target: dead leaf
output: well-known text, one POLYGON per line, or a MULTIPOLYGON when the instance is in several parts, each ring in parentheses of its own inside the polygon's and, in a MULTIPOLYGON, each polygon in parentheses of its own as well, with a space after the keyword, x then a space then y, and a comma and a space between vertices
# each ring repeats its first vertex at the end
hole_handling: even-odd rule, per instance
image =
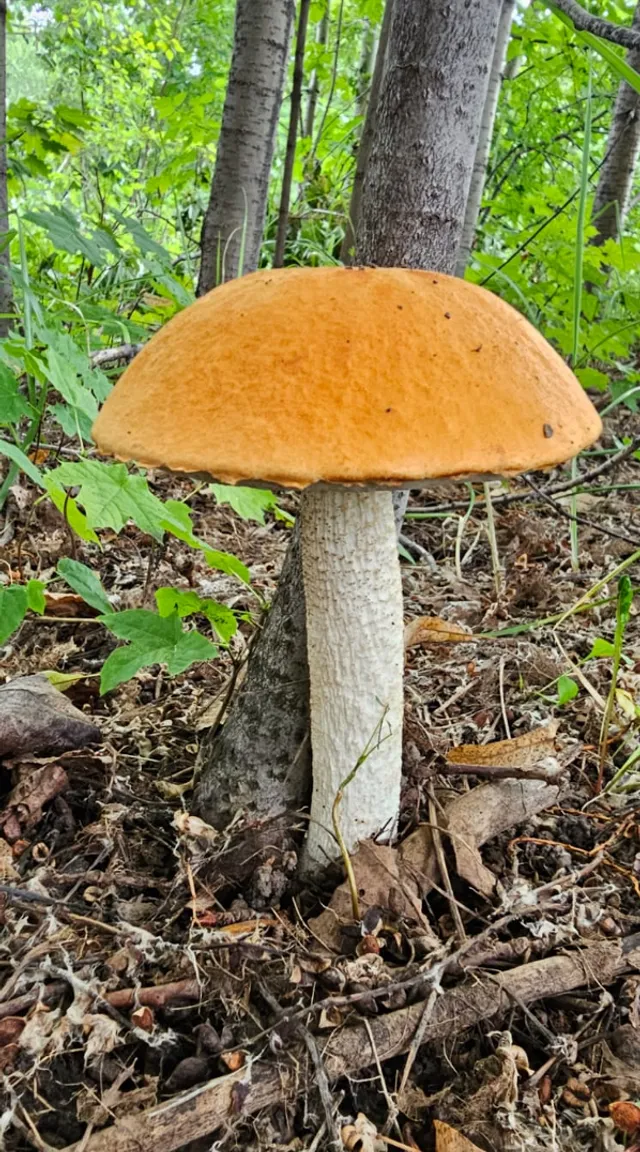
POLYGON ((9 843, 14 843, 22 836, 23 832, 31 829, 41 820, 43 807, 67 787, 69 778, 60 764, 53 762, 42 765, 21 773, 19 781, 8 797, 4 810, 0 815, 0 828, 9 843))
POLYGON ((209 843, 212 843, 219 838, 219 832, 200 818, 183 811, 179 811, 174 814, 173 821, 174 825, 180 834, 186 836, 209 843))
POLYGON ((458 1131, 452 1128, 447 1124, 438 1120, 434 1120, 434 1126, 436 1137, 436 1142, 435 1146, 436 1152, 482 1152, 479 1148, 458 1131))
POLYGON ((15 679, 0 687, 0 758, 13 758, 30 753, 41 754, 46 753, 55 754, 100 742, 101 736, 98 728, 62 694, 55 690, 44 675, 35 675, 15 679))
POLYGON ((0 1021, 0 1047, 4 1047, 16 1042, 25 1028, 25 1020, 21 1017, 6 1017, 0 1021))
POLYGON ((377 1128, 363 1113, 359 1113, 354 1124, 344 1126, 341 1130, 341 1137, 344 1148, 349 1152, 386 1152, 387 1144, 378 1137, 377 1128))
POLYGON ((45 604, 47 615, 61 617, 76 617, 97 616, 97 611, 89 606, 80 595, 74 593, 60 592, 47 592, 45 594, 45 604))
POLYGON ((243 1052, 238 1050, 220 1054, 220 1058, 231 1072, 236 1072, 245 1066, 245 1056, 243 1052))
POLYGON ((447 762, 452 765, 487 767, 531 767, 538 764, 542 758, 554 755, 556 749, 555 740, 558 728, 558 721, 553 721, 546 725, 517 737, 484 745, 461 745, 450 749, 446 756, 447 762))
MULTIPOLYGON (((352 860, 359 895, 361 915, 364 916, 369 908, 378 907, 389 911, 394 919, 407 919, 419 926, 421 933, 431 933, 431 928, 422 910, 416 879, 403 866, 402 858, 395 849, 363 840, 352 860)), ((333 950, 340 951, 342 935, 341 925, 352 922, 353 918, 349 885, 344 883, 336 889, 327 909, 308 923, 311 931, 324 945, 333 950)))
POLYGON ((410 620, 405 627, 404 634, 404 643, 405 649, 422 644, 447 643, 463 643, 474 639, 473 634, 458 624, 444 620, 438 617, 423 616, 410 620))
POLYGON ((0 882, 5 883, 11 883, 19 878, 19 873, 13 863, 14 856, 12 849, 9 845, 6 840, 0 838, 0 882))
POLYGON ((610 1104, 610 1112, 616 1128, 631 1136, 638 1134, 640 1131, 640 1107, 631 1101, 616 1101, 610 1104))
POLYGON ((484 784, 457 798, 446 813, 447 827, 455 856, 457 874, 483 896, 490 898, 495 891, 496 877, 483 863, 479 850, 480 845, 554 804, 560 789, 541 780, 503 780, 496 783, 484 784))

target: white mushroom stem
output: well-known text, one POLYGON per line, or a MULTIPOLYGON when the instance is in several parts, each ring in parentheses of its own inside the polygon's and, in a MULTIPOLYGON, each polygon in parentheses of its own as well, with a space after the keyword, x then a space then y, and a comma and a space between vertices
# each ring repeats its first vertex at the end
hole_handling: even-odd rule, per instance
POLYGON ((397 825, 401 779, 403 702, 403 602, 392 497, 390 492, 316 484, 304 493, 301 514, 302 563, 305 589, 310 684, 313 785, 310 823, 305 852, 307 866, 339 858, 340 850, 333 834, 332 811, 337 793, 355 767, 362 762, 344 791, 338 810, 339 827, 349 852, 361 840, 380 833, 383 840, 392 838, 397 825))

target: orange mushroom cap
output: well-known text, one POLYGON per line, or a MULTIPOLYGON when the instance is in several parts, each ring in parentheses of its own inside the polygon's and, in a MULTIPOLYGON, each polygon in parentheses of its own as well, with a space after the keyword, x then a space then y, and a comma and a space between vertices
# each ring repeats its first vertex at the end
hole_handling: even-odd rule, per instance
POLYGON ((121 377, 98 415, 93 434, 99 449, 122 459, 187 473, 207 474, 229 484, 256 481, 301 488, 316 482, 410 486, 435 478, 506 474, 552 466, 573 456, 600 436, 602 422, 575 376, 556 352, 521 314, 490 292, 460 279, 431 272, 401 269, 324 267, 261 271, 218 287, 172 319, 143 349, 121 377))

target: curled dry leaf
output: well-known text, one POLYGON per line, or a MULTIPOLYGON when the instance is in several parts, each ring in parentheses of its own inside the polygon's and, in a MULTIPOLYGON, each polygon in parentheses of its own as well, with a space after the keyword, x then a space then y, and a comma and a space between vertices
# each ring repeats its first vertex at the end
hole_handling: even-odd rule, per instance
POLYGON ((483 745, 461 745, 453 748, 446 754, 447 763, 462 770, 467 769, 489 770, 494 769, 535 769, 542 762, 555 757, 558 722, 553 720, 551 723, 515 738, 483 745))
POLYGON ((436 1152, 481 1152, 481 1150, 461 1133, 447 1124, 438 1120, 434 1120, 434 1126, 436 1137, 436 1141, 435 1146, 436 1152))
POLYGON ((5 839, 0 838, 0 883, 10 883, 19 879, 19 873, 15 867, 13 862, 14 856, 12 849, 5 839))
POLYGON ((637 1135, 640 1131, 640 1107, 636 1104, 630 1101, 620 1101, 611 1102, 610 1108, 610 1112, 615 1125, 619 1130, 630 1136, 637 1135))
POLYGON ((180 834, 194 838, 207 843, 212 843, 219 838, 219 834, 217 830, 200 818, 183 811, 179 811, 174 814, 173 821, 174 825, 180 834))
POLYGON ((412 619, 405 625, 404 640, 405 649, 423 644, 446 643, 459 643, 468 642, 474 638, 471 632, 455 623, 444 620, 438 617, 423 616, 412 619))
POLYGON ((20 838, 23 832, 32 829, 41 819, 43 807, 68 786, 68 777, 61 765, 54 762, 34 767, 30 765, 26 766, 26 771, 21 771, 19 781, 8 797, 5 808, 0 817, 0 828, 8 841, 13 844, 20 838))
POLYGON ((354 1124, 346 1125, 341 1129, 341 1137, 344 1148, 349 1152, 386 1152, 387 1146, 385 1142, 379 1138, 376 1127, 364 1114, 359 1113, 354 1124))

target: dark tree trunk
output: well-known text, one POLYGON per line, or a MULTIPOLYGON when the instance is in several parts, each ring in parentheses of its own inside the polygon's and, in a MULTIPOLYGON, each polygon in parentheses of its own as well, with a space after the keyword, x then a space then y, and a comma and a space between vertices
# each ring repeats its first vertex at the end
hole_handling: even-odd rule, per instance
POLYGON ((503 0, 499 21, 493 60, 474 164, 456 270, 456 275, 463 276, 473 247, 491 147, 496 116, 504 71, 506 54, 510 39, 515 4, 515 0, 503 0))
MULTIPOLYGON (((361 263, 431 268, 452 273, 461 232, 496 35, 501 0, 454 0, 444 7, 433 0, 394 0, 386 68, 379 100, 379 111, 364 189, 360 231, 357 237, 356 256, 361 263)), ((307 741, 308 695, 303 590, 295 537, 290 548, 268 622, 253 648, 244 685, 220 734, 202 748, 202 778, 196 800, 199 812, 212 823, 221 825, 240 805, 249 818, 261 819, 304 804, 309 793, 309 750, 307 741)))
POLYGON ((290 113, 288 135, 285 157, 273 267, 282 267, 284 262, 292 182, 304 79, 304 59, 308 21, 311 0, 300 0, 293 79, 290 106, 290 113))
MULTIPOLYGON (((592 242, 601 246, 607 239, 618 239, 619 229, 623 227, 628 207, 635 169, 640 152, 640 95, 623 80, 619 86, 606 148, 605 160, 601 168, 592 211, 592 222, 598 231, 592 242)), ((640 71, 640 49, 631 49, 627 55, 627 61, 636 71, 640 71)), ((632 28, 640 33, 640 2, 636 8, 632 28)))
POLYGON ((253 270, 258 266, 265 216, 269 181, 278 121, 282 100, 295 0, 237 0, 233 52, 210 198, 202 229, 200 274, 197 289, 199 296, 223 281, 253 270))
MULTIPOLYGON (((305 139, 313 136, 315 117, 319 93, 319 82, 317 72, 314 68, 310 81, 308 101, 304 129, 305 139)), ((324 16, 316 28, 316 43, 321 44, 326 47, 328 41, 329 29, 330 0, 327 0, 324 16)))
POLYGON ((366 108, 366 112, 356 162, 356 168, 344 238, 341 245, 340 258, 344 264, 352 263, 355 249, 355 237, 357 233, 362 199, 363 184, 373 140, 377 106, 384 72, 392 10, 394 0, 386 0, 384 14, 379 37, 375 63, 366 108))
POLYGON ((10 255, 8 239, 9 226, 8 211, 6 130, 6 35, 7 7, 6 0, 0 0, 0 338, 6 337, 11 325, 10 315, 12 311, 13 299, 10 271, 10 255))

